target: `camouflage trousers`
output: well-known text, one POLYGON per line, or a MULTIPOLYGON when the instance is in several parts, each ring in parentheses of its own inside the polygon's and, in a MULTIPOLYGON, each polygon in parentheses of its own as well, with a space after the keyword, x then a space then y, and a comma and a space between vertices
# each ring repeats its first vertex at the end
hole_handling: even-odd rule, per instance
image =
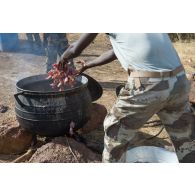
POLYGON ((195 149, 195 145, 193 128, 193 116, 190 107, 188 96, 190 88, 190 84, 186 77, 185 73, 181 71, 176 77, 162 78, 135 78, 129 77, 125 87, 121 89, 116 103, 106 117, 104 123, 105 136, 104 141, 103 162, 125 162, 124 155, 126 151, 138 146, 142 146, 143 142, 139 142, 143 139, 142 133, 138 130, 155 114, 157 114, 161 120, 173 143, 177 155, 180 162, 184 160, 185 161, 186 156, 191 155, 195 149), (138 88, 136 84, 138 79, 141 84, 138 88))

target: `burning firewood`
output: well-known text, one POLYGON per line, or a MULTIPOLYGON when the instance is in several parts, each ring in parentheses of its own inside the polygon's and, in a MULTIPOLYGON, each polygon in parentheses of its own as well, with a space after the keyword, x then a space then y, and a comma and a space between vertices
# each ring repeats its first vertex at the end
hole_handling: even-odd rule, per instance
POLYGON ((72 120, 70 124, 69 134, 72 135, 74 134, 74 131, 73 130, 75 126, 75 124, 72 120))

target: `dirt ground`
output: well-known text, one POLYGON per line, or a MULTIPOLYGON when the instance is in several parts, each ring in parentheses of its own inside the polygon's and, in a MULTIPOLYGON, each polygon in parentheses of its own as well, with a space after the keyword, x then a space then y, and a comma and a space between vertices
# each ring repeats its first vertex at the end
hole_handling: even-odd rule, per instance
MULTIPOLYGON (((8 110, 4 113, 0 113, 0 127, 6 125, 6 124, 16 120, 15 118, 14 105, 14 100, 13 96, 16 91, 15 85, 17 81, 25 77, 37 74, 45 73, 46 68, 45 63, 46 58, 45 55, 36 55, 28 52, 24 52, 25 48, 25 41, 26 39, 25 34, 20 34, 19 36, 21 40, 21 51, 14 53, 0 52, 0 105, 8 106, 8 110)), ((96 103, 102 104, 109 110, 112 106, 115 100, 116 100, 115 89, 117 86, 123 83, 127 80, 127 73, 123 70, 117 60, 113 62, 101 67, 97 67, 86 71, 86 73, 96 79, 102 86, 104 91, 102 97, 96 103)), ((173 44, 174 45, 181 59, 188 74, 195 72, 195 42, 183 43, 178 42, 173 44)), ((88 60, 98 56, 112 47, 108 38, 105 34, 99 34, 95 41, 86 49, 78 59, 88 60)), ((142 131, 150 136, 154 135, 158 133, 161 127, 159 119, 155 116, 150 119, 150 121, 140 130, 142 131)), ((158 140, 165 145, 170 146, 170 141, 165 131, 164 131, 158 136, 158 140)), ((69 33, 68 36, 69 41, 72 42, 78 38, 80 34, 73 34, 69 33)), ((3 158, 0 154, 0 160, 3 158)))

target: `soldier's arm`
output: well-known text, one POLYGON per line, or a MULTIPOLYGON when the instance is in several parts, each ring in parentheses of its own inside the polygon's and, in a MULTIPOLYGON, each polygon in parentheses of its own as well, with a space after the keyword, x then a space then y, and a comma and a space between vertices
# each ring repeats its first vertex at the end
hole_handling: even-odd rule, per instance
POLYGON ((66 51, 65 51, 61 57, 61 59, 59 63, 62 63, 63 65, 63 62, 68 60, 69 59, 74 58, 80 55, 81 52, 95 39, 98 34, 99 33, 84 33, 86 34, 82 34, 79 39, 68 47, 66 51))
POLYGON ((110 50, 104 53, 98 57, 91 61, 84 63, 86 62, 81 62, 83 66, 79 71, 78 69, 79 74, 85 71, 85 70, 96 66, 100 66, 108 63, 113 61, 113 60, 117 59, 117 58, 113 50, 113 49, 110 50))

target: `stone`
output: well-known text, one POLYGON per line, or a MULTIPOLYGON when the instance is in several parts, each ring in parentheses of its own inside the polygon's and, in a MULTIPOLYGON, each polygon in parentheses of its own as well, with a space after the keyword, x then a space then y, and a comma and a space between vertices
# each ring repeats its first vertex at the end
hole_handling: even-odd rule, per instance
POLYGON ((101 162, 101 155, 95 153, 88 148, 83 144, 71 138, 65 137, 56 137, 50 142, 37 149, 37 150, 30 159, 29 162, 32 163, 80 163, 84 163, 101 162))
POLYGON ((19 154, 24 152, 28 149, 32 142, 33 138, 32 134, 22 129, 16 121, 15 123, 14 123, 3 125, 0 128, 0 154, 19 154))
POLYGON ((5 113, 8 109, 8 107, 3 105, 0 105, 0 113, 5 113))

